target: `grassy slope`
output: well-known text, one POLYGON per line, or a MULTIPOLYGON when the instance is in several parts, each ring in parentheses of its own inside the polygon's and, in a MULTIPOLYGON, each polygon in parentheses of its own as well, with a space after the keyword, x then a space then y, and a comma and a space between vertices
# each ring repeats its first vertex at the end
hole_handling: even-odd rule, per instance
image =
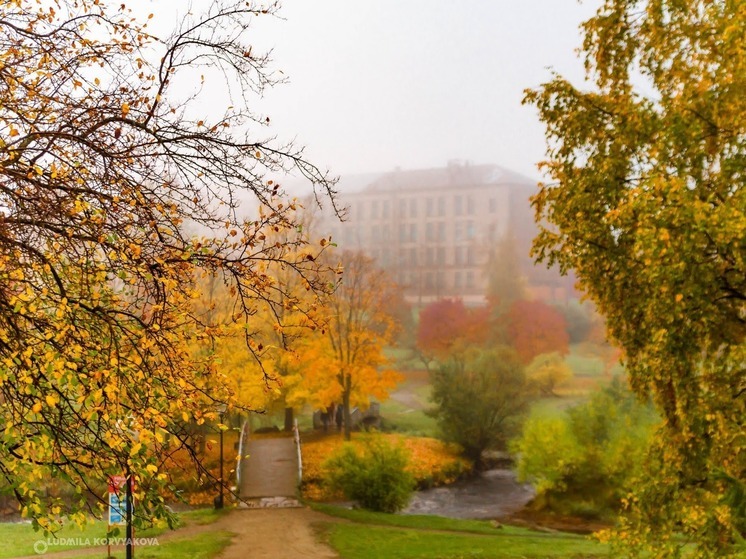
MULTIPOLYGON (((4 559, 21 556, 35 554, 34 545, 39 540, 48 541, 53 537, 44 536, 42 532, 35 532, 30 523, 0 523, 0 559, 4 559)), ((60 539, 72 539, 82 542, 105 538, 107 531, 107 522, 99 520, 95 520, 80 528, 74 525, 66 526, 54 536, 60 539)), ((180 514, 181 520, 188 524, 208 524, 217 520, 222 513, 211 509, 200 509, 180 514)), ((167 528, 165 524, 144 530, 138 530, 135 536, 144 538, 155 537, 166 532, 167 528)), ((68 550, 86 546, 60 546, 50 545, 49 552, 68 550)), ((121 526, 117 537, 124 537, 124 527, 121 526)))
POLYGON ((407 558, 459 559, 472 557, 502 559, 507 558, 570 558, 574 559, 608 557, 608 548, 585 537, 562 533, 546 533, 508 526, 497 528, 489 522, 451 519, 428 516, 391 515, 355 510, 347 510, 329 506, 318 506, 321 512, 348 519, 353 523, 328 524, 324 528, 327 539, 344 559, 370 559, 384 557, 388 559, 407 558))
MULTIPOLYGON (((135 556, 139 559, 179 559, 183 558, 198 559, 211 559, 218 556, 231 542, 233 534, 225 531, 218 531, 201 534, 193 537, 175 538, 157 546, 141 546, 137 548, 135 556)), ((122 547, 112 552, 111 558, 120 559, 125 558, 125 551, 122 547)), ((73 559, 90 559, 97 556, 88 554, 73 559)))

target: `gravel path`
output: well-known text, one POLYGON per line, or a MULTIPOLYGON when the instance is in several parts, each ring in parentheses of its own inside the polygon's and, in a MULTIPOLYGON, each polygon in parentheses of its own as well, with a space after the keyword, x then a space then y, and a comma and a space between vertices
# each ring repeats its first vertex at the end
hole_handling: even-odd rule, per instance
POLYGON ((329 517, 306 508, 287 508, 285 509, 260 509, 235 511, 211 526, 216 530, 227 530, 236 534, 232 544, 218 557, 222 559, 332 559, 339 557, 331 548, 319 542, 313 530, 313 523, 334 520, 329 517))

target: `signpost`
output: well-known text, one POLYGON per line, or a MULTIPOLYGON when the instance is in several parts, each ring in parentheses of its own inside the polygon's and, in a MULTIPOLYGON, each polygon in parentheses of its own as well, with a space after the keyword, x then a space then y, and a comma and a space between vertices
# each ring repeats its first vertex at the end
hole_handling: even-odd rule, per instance
MULTIPOLYGON (((133 554, 132 545, 132 515, 134 503, 132 496, 133 484, 130 476, 117 475, 109 477, 108 486, 109 493, 108 528, 107 532, 110 532, 112 526, 121 525, 126 525, 126 550, 128 559, 132 558, 133 554), (130 483, 126 482, 130 478, 130 483)), ((108 554, 111 558, 111 548, 109 542, 108 547, 108 554)))
POLYGON ((126 482, 126 476, 110 476, 108 484, 109 496, 109 507, 108 522, 109 526, 124 525, 126 518, 126 497, 124 489, 126 482))

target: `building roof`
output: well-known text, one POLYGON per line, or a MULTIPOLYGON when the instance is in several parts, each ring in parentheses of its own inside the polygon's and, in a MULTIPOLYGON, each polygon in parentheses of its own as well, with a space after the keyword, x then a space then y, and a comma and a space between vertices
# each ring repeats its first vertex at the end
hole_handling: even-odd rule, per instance
POLYGON ((410 170, 396 169, 390 172, 375 174, 345 175, 341 176, 338 185, 338 189, 342 195, 363 193, 367 192, 406 191, 486 185, 499 185, 524 186, 528 188, 535 188, 538 182, 501 166, 491 164, 479 165, 454 160, 448 162, 447 166, 437 168, 410 170))

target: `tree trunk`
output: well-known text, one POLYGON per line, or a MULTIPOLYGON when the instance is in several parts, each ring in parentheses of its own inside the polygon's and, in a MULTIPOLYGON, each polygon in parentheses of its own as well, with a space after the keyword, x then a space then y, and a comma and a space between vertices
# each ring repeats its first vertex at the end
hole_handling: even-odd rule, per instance
POLYGON ((291 407, 286 407, 284 417, 284 431, 289 432, 293 430, 294 418, 294 409, 291 407))
POLYGON ((344 438, 347 442, 351 440, 351 421, 350 404, 351 382, 350 376, 346 373, 344 377, 343 394, 343 402, 344 428, 344 438))

